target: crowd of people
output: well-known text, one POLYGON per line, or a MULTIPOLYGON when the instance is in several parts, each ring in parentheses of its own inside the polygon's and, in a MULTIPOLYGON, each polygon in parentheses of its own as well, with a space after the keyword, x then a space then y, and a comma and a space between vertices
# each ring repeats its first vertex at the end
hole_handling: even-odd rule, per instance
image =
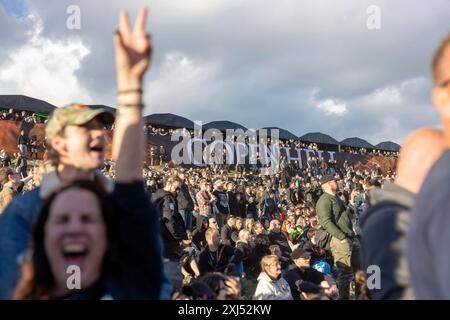
MULTIPOLYGON (((145 33, 146 9, 141 9, 132 30, 126 12, 120 12, 119 26, 114 35, 118 99, 116 116, 104 109, 93 109, 83 104, 74 104, 56 109, 47 122, 45 128, 48 161, 37 167, 18 170, 5 161, 0 169, 0 299, 166 299, 189 300, 298 300, 450 298, 447 268, 449 261, 447 253, 450 198, 448 185, 450 153, 447 149, 450 132, 448 109, 450 105, 450 36, 439 48, 433 61, 434 92, 433 98, 441 117, 444 130, 423 128, 413 133, 402 147, 396 168, 383 172, 378 165, 360 169, 345 161, 340 167, 334 162, 311 156, 305 166, 281 166, 271 175, 245 167, 218 167, 188 168, 151 165, 143 168, 146 150, 142 114, 143 77, 151 61, 151 38, 145 33), (112 161, 105 161, 106 139, 104 128, 113 125, 112 161), (367 281, 372 266, 378 267, 381 286, 367 281), (75 287, 67 285, 74 271, 75 287)), ((29 143, 22 132, 18 142, 20 157, 28 153, 29 143)))
POLYGON ((9 120, 21 122, 23 121, 29 123, 37 124, 42 123, 46 123, 47 119, 48 119, 48 115, 33 112, 25 111, 21 111, 14 108, 8 108, 10 109, 6 110, 5 109, 0 112, 0 120, 9 120))

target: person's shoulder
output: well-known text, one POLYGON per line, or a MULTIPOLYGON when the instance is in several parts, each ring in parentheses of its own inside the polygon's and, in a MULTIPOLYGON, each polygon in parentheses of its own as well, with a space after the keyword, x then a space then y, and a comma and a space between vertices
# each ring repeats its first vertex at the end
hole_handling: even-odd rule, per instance
POLYGON ((424 212, 434 211, 437 208, 447 209, 450 205, 450 188, 448 188, 448 182, 450 178, 450 151, 446 151, 437 161, 432 167, 423 184, 418 194, 414 203, 414 212, 421 211, 420 215, 424 216, 424 212))
POLYGON ((14 197, 8 205, 0 216, 5 220, 10 219, 15 219, 18 215, 28 221, 32 221, 38 213, 42 205, 42 200, 39 195, 39 188, 37 188, 24 193, 14 197))
POLYGON ((450 150, 444 153, 435 163, 432 167, 423 183, 422 187, 419 194, 429 192, 433 193, 438 192, 443 190, 449 190, 448 185, 448 181, 450 177, 450 169, 449 171, 450 163, 450 150))

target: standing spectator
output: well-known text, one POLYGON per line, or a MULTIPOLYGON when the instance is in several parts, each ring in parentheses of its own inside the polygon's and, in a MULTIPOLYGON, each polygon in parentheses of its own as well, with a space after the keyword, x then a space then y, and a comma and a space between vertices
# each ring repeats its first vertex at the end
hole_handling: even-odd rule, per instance
POLYGON ((238 211, 237 209, 238 217, 245 219, 247 217, 246 212, 246 199, 245 195, 242 184, 241 186, 237 187, 236 194, 237 205, 238 211))
POLYGON ((208 219, 212 217, 213 212, 213 207, 218 199, 214 196, 210 190, 211 184, 205 179, 203 179, 199 182, 200 190, 196 195, 196 198, 198 206, 199 213, 197 217, 197 227, 199 229, 202 218, 208 219))
POLYGON ((265 222, 266 223, 270 221, 275 218, 278 214, 279 213, 276 200, 275 194, 272 189, 267 188, 263 196, 262 200, 260 204, 260 209, 262 212, 262 218, 265 222))
POLYGON ((158 148, 154 145, 150 147, 150 166, 154 166, 157 165, 158 158, 157 151, 158 153, 158 148))
POLYGON ((214 182, 214 189, 213 193, 216 197, 218 199, 216 203, 217 211, 218 209, 218 213, 216 216, 217 221, 218 219, 219 226, 223 226, 224 224, 227 220, 227 218, 230 213, 228 201, 227 194, 224 189, 224 181, 220 179, 219 179, 214 182))
MULTIPOLYGON (((450 267, 450 255, 448 251, 450 218, 449 210, 450 206, 450 190, 448 182, 450 178, 450 152, 448 148, 432 167, 424 182, 415 200, 411 217, 410 228, 407 234, 407 255, 416 299, 450 299, 450 279, 448 271, 450 267)), ((450 97, 449 93, 450 65, 450 33, 440 44, 433 57, 432 64, 432 73, 433 81, 432 100, 439 114, 447 146, 450 142, 450 119, 449 115, 450 97)))
POLYGON ((254 296, 254 300, 292 300, 291 291, 289 285, 286 281, 281 275, 281 266, 279 262, 277 257, 273 255, 263 256, 263 258, 261 261, 261 272, 258 278, 258 284, 254 296))
POLYGON ((18 147, 21 155, 22 155, 26 156, 27 152, 28 139, 25 135, 25 134, 24 130, 21 130, 18 140, 18 147))
POLYGON ((254 221, 258 220, 258 206, 257 208, 258 202, 256 196, 254 192, 250 187, 246 188, 245 202, 246 208, 246 212, 247 218, 250 218, 254 220, 254 221))
POLYGON ((236 186, 233 182, 227 182, 226 185, 226 192, 228 201, 228 205, 230 214, 236 217, 240 217, 241 216, 239 210, 237 198, 235 190, 236 186))
POLYGON ((353 275, 352 268, 353 241, 354 239, 353 229, 349 212, 347 211, 342 202, 336 195, 337 189, 337 184, 333 176, 325 175, 320 182, 324 193, 317 202, 316 209, 317 215, 320 223, 327 232, 332 236, 330 244, 332 253, 337 267, 339 271, 338 282, 339 293, 340 299, 349 300, 350 283, 353 275))
POLYGON ((23 154, 19 153, 18 157, 15 164, 17 173, 19 173, 21 178, 25 178, 29 175, 27 173, 28 163, 26 158, 23 154))
POLYGON ((178 209, 185 222, 186 229, 192 231, 192 214, 195 205, 190 193, 188 186, 186 182, 186 177, 184 172, 180 172, 178 176, 179 176, 181 182, 179 191, 177 197, 178 209))
POLYGON ((165 163, 166 157, 166 150, 164 146, 162 145, 160 145, 159 150, 159 161, 160 163, 158 164, 163 165, 165 163))
POLYGON ((152 200, 160 211, 161 217, 161 227, 162 239, 164 243, 164 268, 168 276, 176 290, 180 289, 182 279, 179 267, 179 261, 181 257, 180 241, 187 240, 187 235, 184 221, 178 210, 177 196, 182 182, 178 176, 173 175, 168 177, 165 183, 164 189, 160 189, 156 193, 152 195, 152 200))
POLYGON ((414 200, 429 170, 437 159, 441 156, 446 147, 442 131, 432 128, 425 128, 417 131, 409 137, 402 147, 397 165, 397 175, 394 183, 387 183, 383 189, 373 189, 370 194, 371 206, 361 219, 361 225, 364 236, 362 240, 362 251, 364 259, 364 266, 377 265, 382 270, 381 277, 382 287, 369 290, 370 298, 376 300, 385 300, 414 299, 414 295, 406 255, 406 235, 408 231, 412 208, 414 200))
POLYGON ((31 151, 30 157, 32 158, 30 159, 37 159, 38 157, 38 152, 37 154, 38 148, 38 144, 37 137, 34 135, 33 135, 30 140, 29 143, 31 151))

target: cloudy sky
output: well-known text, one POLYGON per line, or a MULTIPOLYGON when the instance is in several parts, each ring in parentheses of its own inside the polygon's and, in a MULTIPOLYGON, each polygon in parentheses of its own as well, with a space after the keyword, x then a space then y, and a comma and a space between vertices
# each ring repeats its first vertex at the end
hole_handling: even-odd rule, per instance
POLYGON ((56 105, 79 102, 114 106, 115 96, 112 31, 116 25, 118 11, 126 5, 133 19, 141 5, 149 6, 148 29, 153 36, 154 48, 153 62, 145 83, 145 114, 169 112, 206 123, 213 120, 230 120, 251 128, 278 126, 300 135, 313 131, 323 132, 341 140, 348 137, 359 136, 374 144, 387 140, 402 143, 407 135, 420 126, 438 126, 438 117, 430 102, 431 81, 429 74, 430 59, 439 41, 449 32, 450 2, 446 0, 415 1, 349 0, 156 0, 150 1, 60 0, 51 2, 42 0, 0 0, 0 94, 22 94, 45 100, 56 105), (69 5, 78 5, 81 13, 81 28, 75 31, 66 27, 69 5), (366 11, 371 4, 380 7, 380 29, 370 30, 366 25, 372 14, 366 11))

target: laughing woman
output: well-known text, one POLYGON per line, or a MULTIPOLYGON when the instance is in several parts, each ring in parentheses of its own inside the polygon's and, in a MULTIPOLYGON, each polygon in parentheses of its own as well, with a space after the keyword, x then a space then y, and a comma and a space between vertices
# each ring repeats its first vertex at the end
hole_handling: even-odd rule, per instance
MULTIPOLYGON (((165 296, 164 278, 158 215, 148 198, 144 188, 142 173, 142 165, 144 158, 144 140, 142 116, 142 78, 150 62, 151 45, 150 38, 144 31, 147 10, 140 10, 133 32, 130 28, 126 11, 121 13, 119 29, 115 35, 116 62, 118 93, 118 103, 112 147, 113 160, 116 164, 116 179, 113 193, 108 195, 100 185, 93 181, 77 181, 64 186, 47 199, 37 219, 34 230, 32 251, 22 269, 21 279, 13 295, 14 299, 154 299, 165 296)), ((87 106, 78 106, 74 112, 87 109, 87 106)), ((81 125, 77 130, 89 131, 81 125)), ((66 140, 61 138, 61 145, 66 140)))

